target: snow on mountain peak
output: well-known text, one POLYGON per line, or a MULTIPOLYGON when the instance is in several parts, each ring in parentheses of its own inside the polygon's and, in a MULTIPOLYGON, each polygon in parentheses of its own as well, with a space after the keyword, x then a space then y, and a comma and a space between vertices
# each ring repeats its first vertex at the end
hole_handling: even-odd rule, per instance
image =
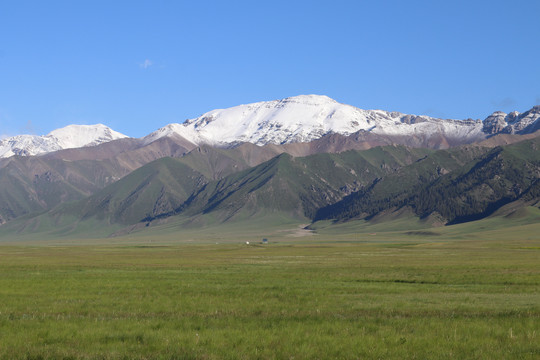
MULTIPOLYGON (((309 142, 331 133, 347 135, 362 131, 384 136, 411 137, 422 139, 441 138, 457 143, 468 143, 483 139, 490 135, 498 133, 526 133, 539 129, 540 107, 536 107, 524 113, 514 112, 508 114, 501 112, 495 112, 483 121, 477 120, 450 120, 378 110, 363 110, 350 105, 343 104, 323 95, 301 95, 278 100, 259 102, 210 111, 196 118, 188 120, 181 124, 177 123, 167 125, 143 138, 144 143, 148 144, 164 137, 171 138, 181 138, 195 145, 204 144, 227 147, 242 142, 248 142, 258 145, 309 142)), ((128 137, 100 124, 95 125, 71 125, 53 131, 46 136, 22 135, 0 140, 0 158, 16 155, 36 155, 63 149, 98 145, 113 140, 128 137)))
POLYGON ((330 103, 335 104, 338 102, 333 99, 325 95, 319 95, 312 94, 308 95, 300 95, 286 98, 278 101, 284 103, 298 103, 308 105, 313 105, 318 106, 325 103, 330 103))
POLYGON ((126 138, 127 136, 113 130, 106 126, 101 124, 95 125, 70 125, 60 129, 55 130, 44 136, 32 135, 20 135, 4 139, 0 143, 0 158, 6 158, 14 155, 29 156, 47 153, 64 149, 98 145, 103 143, 122 138, 126 138))
MULTIPOLYGON (((169 137, 182 136, 181 134, 184 130, 184 125, 177 123, 173 123, 165 126, 159 129, 144 137, 143 138, 145 144, 151 143, 161 138, 165 137, 169 137)), ((190 139, 185 139, 188 140, 190 139)))
POLYGON ((127 136, 113 130, 102 124, 98 124, 94 125, 70 125, 63 128, 52 131, 47 136, 57 139, 59 146, 64 149, 98 145, 102 143, 122 138, 126 138, 127 136))
POLYGON ((276 144, 313 141, 329 133, 348 135, 361 130, 387 135, 415 135, 424 134, 429 136, 437 133, 454 137, 477 138, 482 134, 482 122, 435 119, 427 116, 406 115, 401 113, 378 110, 364 110, 348 105, 342 104, 326 96, 320 95, 301 95, 278 100, 241 105, 225 109, 217 109, 206 113, 197 118, 188 120, 182 124, 171 124, 145 137, 147 143, 164 136, 179 135, 195 144, 205 144, 224 146, 241 142, 248 142, 259 145, 271 143, 276 144))
POLYGON ((512 134, 517 133, 525 133, 537 130, 539 127, 537 123, 540 118, 540 106, 536 106, 528 111, 521 113, 514 111, 508 114, 501 111, 495 111, 483 121, 483 131, 488 134, 503 133, 508 133, 512 134))

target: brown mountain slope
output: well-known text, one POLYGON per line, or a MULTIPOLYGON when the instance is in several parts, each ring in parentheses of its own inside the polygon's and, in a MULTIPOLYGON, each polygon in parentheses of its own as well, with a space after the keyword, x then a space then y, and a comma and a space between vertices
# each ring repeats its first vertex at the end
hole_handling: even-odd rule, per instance
POLYGON ((487 147, 492 147, 508 145, 523 141, 532 139, 540 137, 540 130, 536 131, 537 132, 522 135, 518 134, 498 134, 487 139, 479 143, 479 145, 487 147))

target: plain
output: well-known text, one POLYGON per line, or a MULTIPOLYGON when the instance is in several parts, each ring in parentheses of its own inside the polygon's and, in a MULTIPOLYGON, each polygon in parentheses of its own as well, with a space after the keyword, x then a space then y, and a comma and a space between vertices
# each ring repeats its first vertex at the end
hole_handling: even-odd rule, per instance
POLYGON ((233 229, 205 238, 204 234, 164 232, 137 237, 109 239, 107 243, 25 242, 0 246, 0 359, 239 359, 476 358, 539 358, 540 351, 540 225, 536 222, 494 219, 440 228, 398 231, 387 224, 383 226, 350 223, 333 227, 321 226, 316 235, 300 237, 298 232, 272 233, 266 245, 255 234, 235 237, 233 229))

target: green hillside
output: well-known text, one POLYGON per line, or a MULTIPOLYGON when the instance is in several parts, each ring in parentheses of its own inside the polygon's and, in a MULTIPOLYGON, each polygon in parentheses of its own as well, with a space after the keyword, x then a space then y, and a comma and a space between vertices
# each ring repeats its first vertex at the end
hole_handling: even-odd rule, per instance
POLYGON ((152 162, 136 170, 127 176, 86 199, 55 210, 50 214, 54 215, 64 213, 78 214, 81 220, 96 218, 100 220, 105 220, 109 223, 134 224, 143 220, 143 219, 172 211, 178 207, 198 188, 204 185, 207 181, 206 177, 183 163, 179 159, 163 158, 152 162))
POLYGON ((491 149, 470 147, 446 151, 439 151, 419 161, 381 179, 368 188, 360 190, 337 203, 320 209, 315 216, 315 220, 332 219, 341 221, 356 218, 369 218, 386 211, 392 211, 403 208, 409 208, 419 217, 435 216, 445 223, 457 223, 480 219, 489 215, 504 205, 522 198, 526 201, 533 201, 538 198, 538 181, 540 170, 540 154, 538 150, 539 138, 515 144, 491 149))
POLYGON ((211 182, 189 200, 181 210, 184 214, 193 215, 204 213, 218 212, 223 220, 230 220, 238 216, 252 216, 262 211, 283 212, 295 218, 304 219, 311 219, 318 208, 339 200, 345 195, 370 183, 380 176, 395 171, 405 164, 412 162, 425 155, 426 150, 412 150, 405 147, 395 147, 394 146, 363 151, 349 151, 338 154, 318 154, 305 157, 295 158, 287 154, 282 154, 262 164, 226 177, 219 181, 211 182))

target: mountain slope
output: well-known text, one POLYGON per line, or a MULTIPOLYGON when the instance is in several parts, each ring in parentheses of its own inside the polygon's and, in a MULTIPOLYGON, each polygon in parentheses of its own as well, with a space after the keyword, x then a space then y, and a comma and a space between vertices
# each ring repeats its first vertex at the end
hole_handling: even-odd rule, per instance
POLYGON ((115 176, 122 172, 112 163, 83 160, 74 162, 57 159, 47 159, 40 157, 15 157, 8 158, 0 170, 0 224, 24 215, 46 211, 62 203, 82 199, 116 180, 115 176))
POLYGON ((470 169, 462 169, 442 178, 424 191, 417 194, 413 200, 416 206, 416 212, 421 216, 426 216, 436 211, 451 224, 465 222, 480 219, 488 216, 504 205, 521 198, 529 196, 533 201, 540 177, 540 153, 538 149, 540 138, 505 147, 499 147, 495 148, 487 154, 470 169))
POLYGON ((228 176, 218 181, 210 182, 191 198, 176 212, 185 215, 192 215, 213 213, 223 221, 244 217, 249 217, 266 212, 282 212, 296 218, 309 219, 319 207, 338 200, 347 194, 371 182, 378 177, 395 170, 424 156, 429 151, 425 150, 391 146, 361 152, 351 151, 338 154, 318 154, 302 158, 295 158, 285 153, 259 165, 228 176))
POLYGON ((511 145, 490 149, 484 148, 484 154, 475 160, 468 157, 469 162, 465 164, 439 159, 434 161, 433 157, 451 153, 458 154, 457 150, 438 152, 415 164, 400 169, 399 173, 390 175, 373 184, 370 188, 355 193, 335 204, 323 208, 318 211, 315 220, 329 219, 346 220, 354 218, 369 218, 390 211, 403 208, 410 208, 417 216, 424 217, 433 216, 444 223, 451 224, 475 220, 488 216, 506 204, 521 199, 526 202, 537 201, 540 172, 540 138, 511 145), (442 164, 446 164, 446 168, 441 168, 442 164))
POLYGON ((538 151, 540 138, 495 148, 468 146, 439 151, 393 146, 378 147, 363 151, 348 151, 336 154, 325 153, 296 158, 284 153, 251 168, 240 146, 229 150, 201 146, 180 158, 163 158, 150 163, 82 200, 58 206, 51 211, 37 216, 28 215, 1 227, 3 234, 54 232, 54 236, 78 235, 91 236, 93 227, 105 236, 115 233, 163 223, 181 223, 187 226, 201 226, 209 221, 214 224, 240 222, 268 218, 278 218, 304 222, 312 220, 335 219, 342 221, 353 219, 377 219, 382 222, 392 214, 409 214, 441 224, 450 224, 483 218, 497 211, 518 214, 521 207, 540 204, 540 156, 538 151))
MULTIPOLYGON (((185 149, 171 139, 163 138, 127 153, 121 152, 115 156, 98 161, 84 160, 59 160, 56 156, 64 156, 58 152, 42 157, 15 157, 5 160, 18 165, 40 161, 46 173, 62 172, 63 188, 70 189, 78 186, 77 182, 69 183, 79 177, 86 179, 89 184, 95 182, 99 185, 70 197, 65 197, 64 202, 79 200, 78 202, 58 207, 44 216, 53 218, 56 223, 61 219, 77 222, 90 218, 94 218, 108 223, 133 224, 139 222, 148 217, 152 218, 164 213, 172 212, 184 202, 191 193, 211 179, 216 179, 250 167, 243 159, 243 151, 239 149, 228 150, 200 147, 184 155, 185 149), (109 174, 107 183, 99 182, 91 177, 100 173, 109 174), (121 179, 111 179, 112 174, 123 174, 121 179), (162 157, 166 154, 181 156, 178 158, 162 157), (82 170, 88 170, 90 174, 85 174, 82 170)), ((5 215, 5 220, 12 220, 17 217, 34 213, 47 211, 60 204, 59 198, 55 197, 56 201, 53 205, 37 204, 27 211, 20 210, 10 218, 5 215)), ((33 194, 34 190, 28 186, 21 186, 21 199, 33 194)), ((79 153, 80 149, 64 150, 72 158, 82 158, 84 154, 79 153)), ((4 201, 6 209, 15 212, 8 202, 4 201)), ((13 172, 6 168, 0 174, 10 174, 13 172)), ((20 178, 31 178, 27 173, 20 174, 20 178)), ((0 199, 6 199, 5 194, 0 191, 0 199)), ((22 222, 24 227, 28 219, 28 215, 22 222)), ((108 148, 115 142, 102 145, 108 148)), ((30 172, 39 170, 33 166, 30 172)), ((107 153, 98 151, 102 156, 107 153)))
POLYGON ((134 224, 148 217, 153 217, 159 214, 172 211, 184 203, 193 192, 205 184, 207 180, 203 175, 184 164, 180 160, 171 158, 162 158, 148 164, 134 171, 119 181, 107 187, 86 199, 56 209, 51 212, 51 216, 56 217, 68 215, 76 215, 80 221, 94 217, 100 220, 104 220, 108 223, 134 224))
POLYGON ((186 217, 209 214, 220 221, 234 221, 271 213, 285 215, 291 218, 305 220, 311 217, 318 208, 333 202, 382 176, 429 154, 432 150, 412 149, 396 146, 391 146, 363 151, 350 151, 338 154, 319 154, 301 158, 294 158, 287 154, 282 154, 254 167, 249 166, 238 148, 225 150, 201 147, 179 159, 163 158, 146 165, 83 200, 59 206, 47 213, 34 217, 21 218, 3 226, 3 230, 11 233, 44 231, 52 226, 64 229, 66 234, 90 227, 90 223, 101 222, 101 229, 109 225, 122 226, 141 225, 156 220, 161 221, 175 215, 186 217))
POLYGON ((25 215, 47 211, 62 203, 79 200, 91 195, 116 181, 145 164, 160 158, 171 156, 182 156, 190 150, 184 147, 185 142, 175 139, 165 138, 148 145, 137 139, 124 138, 89 147, 60 150, 39 156, 14 156, 0 160, 0 224, 4 223, 25 215))

